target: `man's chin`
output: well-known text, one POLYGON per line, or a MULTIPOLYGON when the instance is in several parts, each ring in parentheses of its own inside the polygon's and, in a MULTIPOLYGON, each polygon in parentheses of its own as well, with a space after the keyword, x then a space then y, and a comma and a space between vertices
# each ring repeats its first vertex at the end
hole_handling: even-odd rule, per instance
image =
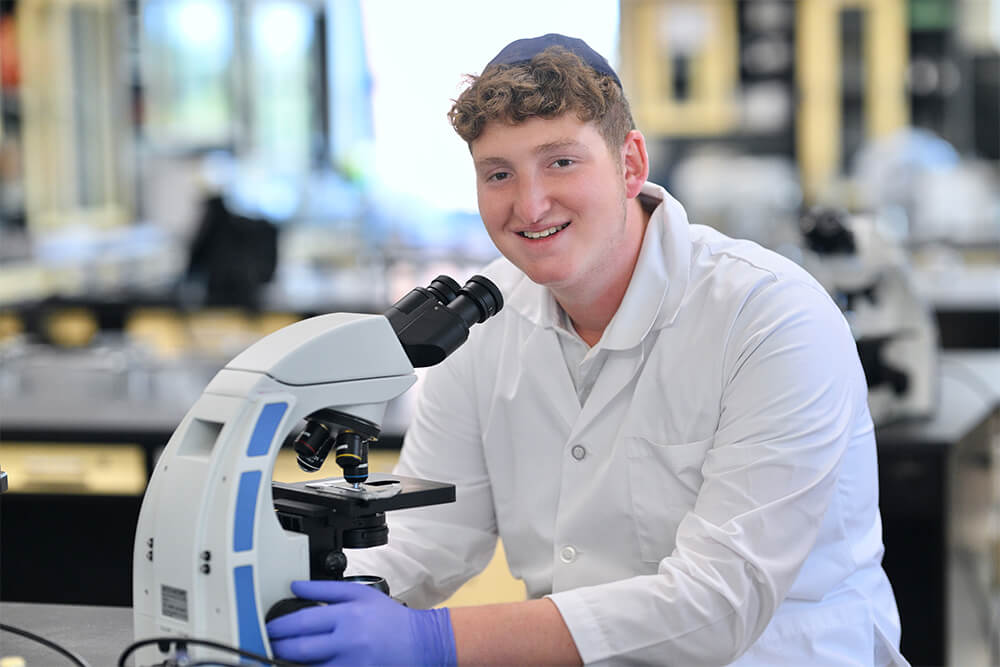
POLYGON ((565 261, 561 262, 554 259, 546 262, 530 261, 512 254, 505 257, 533 282, 539 285, 553 289, 564 287, 571 282, 572 271, 565 261))
POLYGON ((533 270, 521 270, 533 282, 539 285, 550 289, 557 290, 569 283, 568 277, 565 271, 547 271, 535 269, 533 270))

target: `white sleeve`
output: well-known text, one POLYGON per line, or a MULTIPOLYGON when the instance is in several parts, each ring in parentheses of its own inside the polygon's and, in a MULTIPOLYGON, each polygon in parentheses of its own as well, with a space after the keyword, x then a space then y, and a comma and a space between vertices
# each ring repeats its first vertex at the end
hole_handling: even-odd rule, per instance
POLYGON ((388 512, 386 516, 389 529, 388 545, 348 552, 348 574, 374 574, 385 578, 393 596, 412 606, 424 608, 440 603, 489 563, 496 545, 497 533, 492 493, 483 455, 477 408, 473 345, 468 342, 440 365, 427 369, 420 385, 414 417, 407 431, 399 462, 394 471, 398 475, 456 484, 456 502, 388 512))
POLYGON ((703 481, 695 505, 678 526, 675 550, 659 563, 658 573, 552 595, 587 662, 622 660, 691 666, 728 664, 755 643, 788 592, 815 543, 840 472, 840 464, 865 405, 865 384, 853 339, 840 312, 820 290, 795 280, 768 284, 748 299, 731 329, 724 355, 724 371, 720 417, 714 440, 702 466, 703 481))

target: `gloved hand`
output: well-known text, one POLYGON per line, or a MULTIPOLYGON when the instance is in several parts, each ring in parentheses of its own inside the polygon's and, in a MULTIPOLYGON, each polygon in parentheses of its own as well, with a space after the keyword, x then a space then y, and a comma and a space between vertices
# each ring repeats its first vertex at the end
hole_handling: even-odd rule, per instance
POLYGON ((457 661, 454 637, 448 609, 416 610, 403 606, 381 592, 363 584, 339 581, 296 581, 291 584, 291 591, 298 597, 329 603, 325 605, 305 608, 270 621, 266 626, 274 655, 284 660, 321 665, 455 665, 457 661))

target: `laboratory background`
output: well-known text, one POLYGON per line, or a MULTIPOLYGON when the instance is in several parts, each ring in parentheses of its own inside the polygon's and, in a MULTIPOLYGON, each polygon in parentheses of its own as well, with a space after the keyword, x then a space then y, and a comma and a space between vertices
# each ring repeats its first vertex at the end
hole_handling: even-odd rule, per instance
MULTIPOLYGON (((330 312, 380 313, 409 291, 443 273, 464 280, 498 255, 478 220, 471 157, 445 116, 464 81, 512 39, 558 32, 583 38, 617 68, 650 149, 651 178, 681 200, 691 220, 760 243, 802 264, 829 290, 850 324, 867 377, 877 437, 886 569, 900 605, 903 654, 915 665, 1000 665, 1000 0, 509 0, 503 4, 451 0, 0 0, 0 618, 39 618, 35 631, 73 641, 73 609, 131 608, 133 547, 140 504, 160 452, 207 384, 228 361, 262 337, 300 320, 330 312)), ((446 605, 523 599, 524 587, 509 575, 501 546, 491 565, 446 605)), ((371 457, 372 470, 390 471, 407 427, 414 391, 391 402, 371 457)), ((292 452, 279 453, 274 480, 302 480, 292 452)), ((0 659, 15 644, 0 633, 0 659)))

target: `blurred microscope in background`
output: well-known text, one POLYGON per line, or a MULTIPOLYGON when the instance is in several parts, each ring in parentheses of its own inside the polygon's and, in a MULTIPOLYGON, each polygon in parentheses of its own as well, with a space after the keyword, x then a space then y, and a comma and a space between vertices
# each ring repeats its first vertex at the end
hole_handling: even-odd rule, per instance
POLYGON ((906 250, 880 224, 877 215, 853 214, 831 207, 812 207, 799 220, 804 247, 801 263, 830 293, 845 315, 856 341, 869 388, 869 403, 873 420, 879 426, 903 419, 931 417, 937 405, 937 331, 931 308, 918 293, 911 275, 906 250))

